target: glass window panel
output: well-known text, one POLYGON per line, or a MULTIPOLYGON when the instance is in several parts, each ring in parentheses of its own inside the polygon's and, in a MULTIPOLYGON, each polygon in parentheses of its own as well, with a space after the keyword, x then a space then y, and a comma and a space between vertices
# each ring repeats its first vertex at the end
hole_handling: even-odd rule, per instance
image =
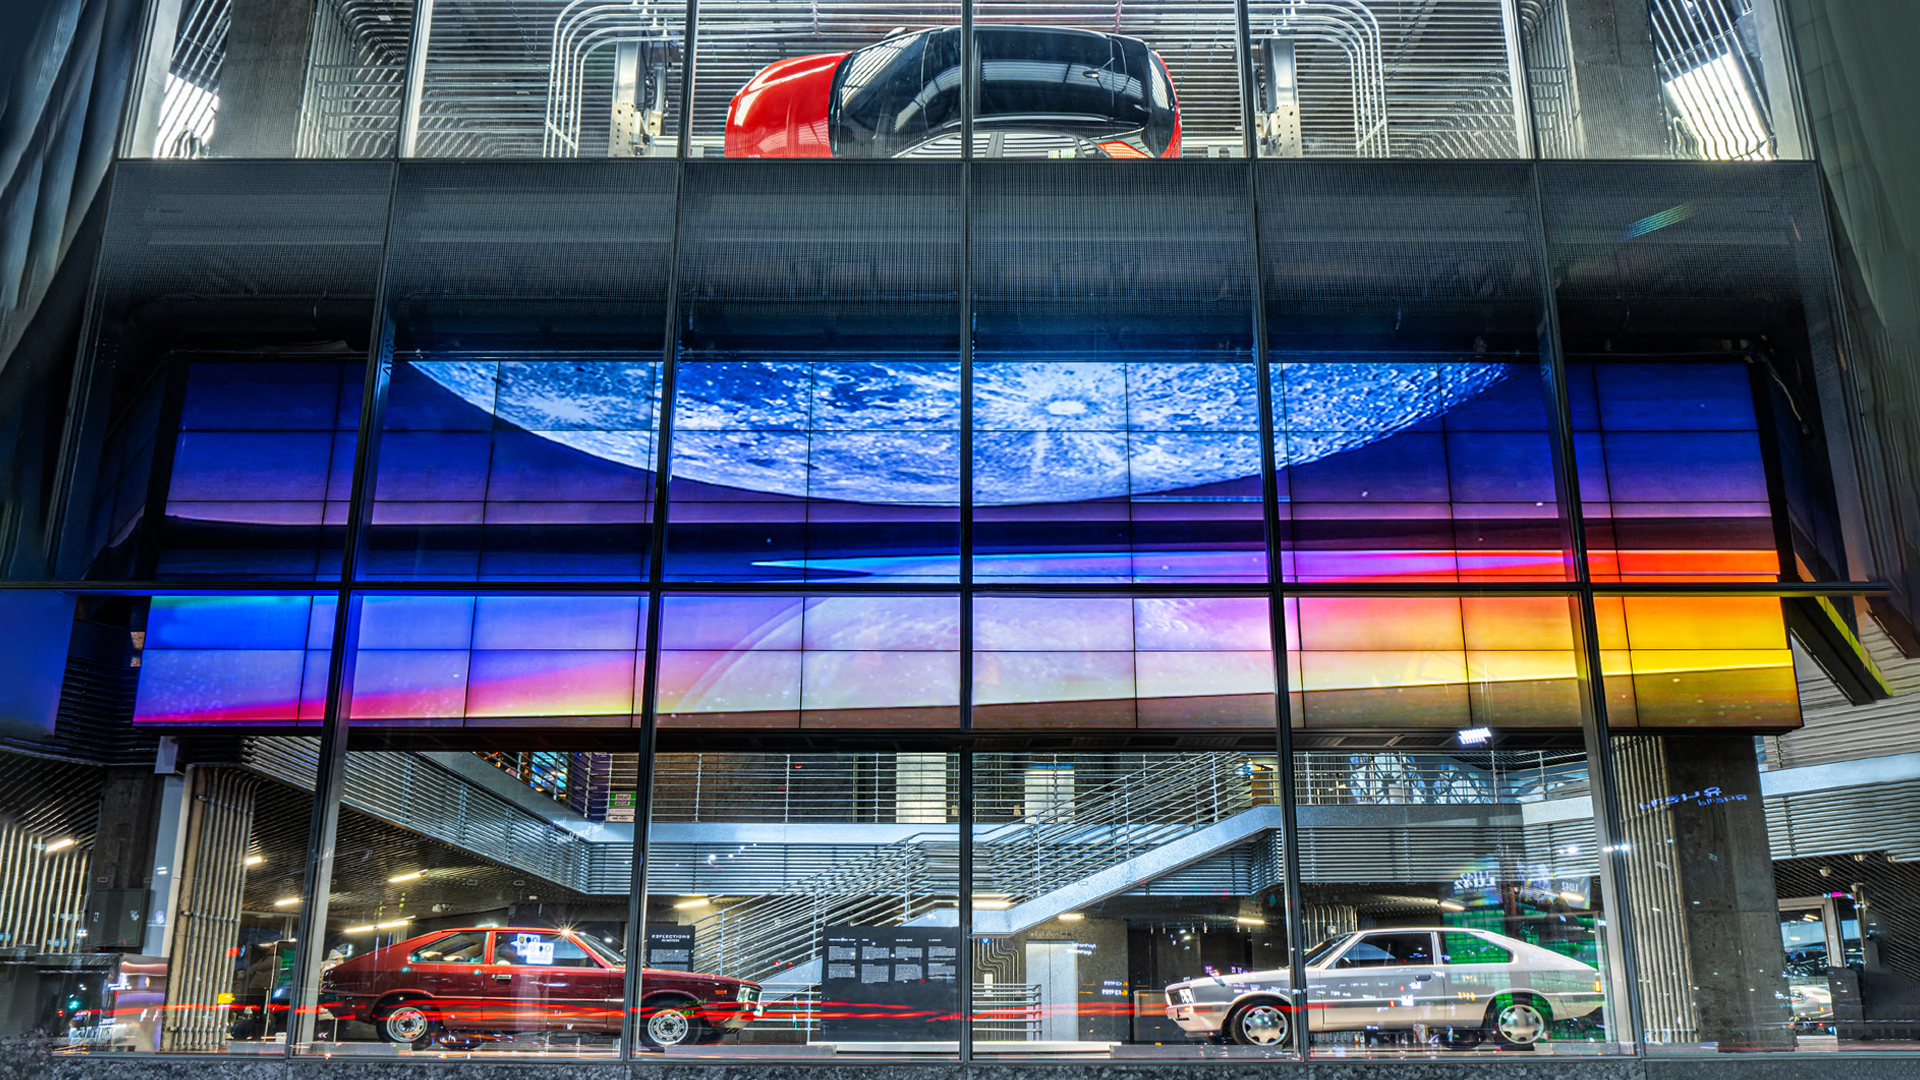
POLYGON ((973 722, 978 728, 1068 727, 1260 729, 1275 724, 1274 675, 1267 601, 1263 598, 1105 598, 992 596, 975 597, 974 610, 973 722))
POLYGON ((256 1056, 284 1046, 299 910, 308 863, 316 739, 295 732, 302 689, 297 657, 330 638, 332 597, 317 628, 311 596, 150 597, 0 590, 0 621, 9 635, 1 660, 0 855, 7 881, 0 919, 0 977, 14 1006, 0 1013, 0 1038, 21 1044, 58 1041, 63 1055, 149 1053, 256 1056))
POLYGON ((221 164, 217 176, 155 163, 131 163, 115 186, 102 248, 97 304, 81 360, 94 372, 62 413, 71 412, 59 529, 46 563, 13 572, 40 579, 318 581, 338 577, 376 282, 380 272, 391 166, 373 162, 303 163, 252 161, 221 164))
POLYGON ((1709 579, 1775 581, 1780 571, 1773 508, 1755 411, 1751 369, 1744 363, 1709 364, 1577 364, 1569 366, 1569 389, 1589 535, 1589 560, 1595 580, 1645 581, 1709 579))
POLYGON ((1832 274, 1817 187, 1796 168, 1769 169, 1766 181, 1723 186, 1710 168, 1621 164, 1615 166, 1548 164, 1541 171, 1549 253, 1554 271, 1593 577, 1599 582, 1841 580, 1850 575, 1838 507, 1855 498, 1851 469, 1832 465, 1852 456, 1833 436, 1845 422, 1831 392, 1823 396, 1816 373, 1838 364, 1830 304, 1832 274))
POLYGON ((628 735, 607 743, 582 734, 571 749, 536 749, 491 735, 436 736, 431 741, 358 728, 345 755, 331 888, 323 891, 313 927, 321 941, 305 994, 325 1007, 301 1015, 292 1038, 296 1053, 331 1056, 401 1052, 415 1059, 605 1059, 618 1057, 626 991, 633 834, 631 815, 639 760, 628 735))
POLYGON ((1569 596, 1422 597, 1301 597, 1284 600, 1288 625, 1290 686, 1296 723, 1309 730, 1376 727, 1529 728, 1578 727, 1582 713, 1569 596))
POLYGON ((1089 1058, 1274 1058, 1296 1053, 1296 1003, 1288 992, 1288 933, 1274 758, 1258 750, 1179 753, 996 753, 975 755, 972 894, 973 1052, 983 1060, 1046 1060, 1065 1046, 1089 1058))
POLYGON ((546 0, 504 8, 484 4, 440 6, 423 25, 428 36, 410 96, 399 151, 402 157, 505 158, 672 158, 677 152, 686 6, 669 0, 619 5, 586 5, 546 0))
POLYGON ((1654 0, 1620 3, 1613 0, 1545 0, 1520 17, 1540 155, 1550 158, 1744 160, 1792 159, 1810 156, 1796 116, 1794 83, 1781 14, 1773 0, 1654 0))
POLYGON ((684 324, 678 342, 666 576, 671 580, 750 581, 868 580, 955 581, 960 537, 960 175, 953 168, 868 162, 841 167, 862 172, 852 185, 836 173, 773 163, 750 171, 707 165, 690 185, 680 250, 684 324), (807 207, 796 226, 793 207, 807 207))
POLYGON ((860 1061, 956 1057, 961 1006, 958 865, 959 756, 940 752, 769 753, 667 752, 657 757, 646 863, 647 963, 640 988, 642 1038, 676 1056, 713 1061, 786 1059, 860 1061), (716 997, 697 992, 702 983, 725 983, 732 993, 716 997))
MULTIPOLYGON (((379 580, 643 580, 651 541, 671 232, 678 168, 670 162, 598 162, 405 162, 397 168, 386 276, 395 347, 362 578, 379 580)), ((612 13, 599 41, 614 50, 621 22, 644 7, 612 13)), ((480 9, 464 9, 456 16, 500 30, 480 9)))
POLYGON ((313 5, 225 0, 185 0, 158 10, 178 20, 155 19, 128 138, 127 156, 139 158, 376 158, 393 156, 415 14, 412 5, 325 0, 313 5))
POLYGON ((1532 156, 1523 94, 1515 91, 1522 77, 1516 10, 1500 0, 1459 0, 1440 9, 1416 0, 1380 0, 1302 5, 1285 0, 1249 0, 1248 13, 1253 54, 1256 130, 1261 157, 1426 158, 1508 158, 1532 156))
POLYGON ((134 641, 137 687, 133 701, 132 722, 138 725, 175 726, 221 725, 286 727, 316 725, 323 719, 336 597, 226 595, 222 596, 162 596, 126 602, 137 621, 143 614, 145 627, 128 630, 134 641))
POLYGON ((945 0, 916 0, 879 10, 843 2, 802 5, 769 4, 752 0, 724 0, 700 5, 691 155, 765 158, 959 156, 959 4, 945 0))
POLYGON ((1085 158, 1131 160, 1189 157, 1241 157, 1245 154, 1239 85, 1236 17, 1233 5, 1210 0, 1180 0, 1105 12, 1046 9, 1015 3, 981 0, 974 13, 978 95, 974 109, 973 155, 979 157, 1085 158))
POLYGON ((377 726, 622 727, 633 725, 642 700, 647 599, 634 596, 371 596, 361 597, 350 716, 354 723, 377 726))
POLYGON ((1594 599, 1601 659, 1608 694, 1610 726, 1625 728, 1730 727, 1773 729, 1798 727, 1801 722, 1800 698, 1780 600, 1772 597, 1602 597, 1594 599))
POLYGON ((972 381, 972 475, 974 574, 978 581, 1264 581, 1264 532, 1260 520, 1259 386, 1251 351, 1251 303, 1243 181, 1197 165, 1127 179, 1107 170, 1068 170, 1006 163, 978 166, 973 191, 975 321, 972 381), (1142 249, 1161 253, 1143 263, 1142 249))
POLYGON ((955 597, 870 596, 798 597, 679 595, 664 599, 658 709, 662 727, 896 728, 903 727, 955 728, 959 726, 959 609, 955 597))
POLYGON ((435 351, 399 357, 389 392, 373 508, 366 576, 435 579, 642 578, 652 512, 659 360, 627 354, 465 354, 435 351))
POLYGON ((1548 412, 1538 355, 1540 302, 1537 210, 1528 171, 1518 167, 1435 165, 1380 166, 1311 164, 1261 173, 1260 203, 1283 577, 1304 582, 1565 580, 1568 576, 1548 412))
POLYGON ((1613 971, 1587 760, 1576 733, 1558 740, 1498 735, 1497 748, 1418 752, 1348 737, 1340 747, 1301 750, 1294 754, 1304 922, 1309 942, 1307 980, 1312 1052, 1317 1057, 1396 1057, 1442 1055, 1468 1049, 1584 1055, 1632 1053, 1628 1021, 1609 972, 1613 971))

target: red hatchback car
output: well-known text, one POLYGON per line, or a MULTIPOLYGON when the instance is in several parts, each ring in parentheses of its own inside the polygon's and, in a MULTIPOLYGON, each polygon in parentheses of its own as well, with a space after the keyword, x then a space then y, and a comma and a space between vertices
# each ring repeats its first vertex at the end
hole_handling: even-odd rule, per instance
MULTIPOLYGON (((990 25, 975 28, 978 97, 974 116, 976 152, 983 156, 1131 158, 1179 158, 1181 135, 1177 95, 1165 62, 1143 41, 1122 35, 1059 27, 990 25)), ((957 157, 960 151, 960 29, 945 27, 897 34, 853 52, 788 58, 761 69, 732 99, 726 123, 724 154, 729 157, 836 158, 957 157)))
MULTIPOLYGON (((430 932, 341 962, 322 975, 322 999, 333 1016, 374 1024, 382 1040, 425 1049, 437 1041, 459 1042, 561 1032, 595 1035, 618 1035, 624 1003, 625 960, 612 946, 570 930, 510 927, 449 929, 430 932)), ((646 1045, 659 1047, 711 1041, 762 1015, 761 986, 752 982, 722 976, 642 969, 641 1036, 646 1045)))

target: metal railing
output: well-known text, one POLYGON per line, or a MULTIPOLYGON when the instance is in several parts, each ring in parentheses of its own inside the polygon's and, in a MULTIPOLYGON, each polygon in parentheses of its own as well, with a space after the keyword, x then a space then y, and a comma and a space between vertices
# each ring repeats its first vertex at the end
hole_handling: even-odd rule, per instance
POLYGON ((1583 753, 1489 752, 1476 755, 1381 753, 1348 753, 1309 751, 1296 756, 1295 791, 1299 805, 1450 804, 1496 804, 1572 798, 1587 794, 1587 767, 1583 753))
MULTIPOLYGON (((975 837, 973 903, 1010 904, 1070 884, 1271 800, 1271 766, 1239 753, 1141 755, 1147 766, 1077 790, 1072 798, 1038 798, 1018 819, 983 828, 975 837)), ((905 923, 958 904, 958 835, 953 829, 911 835, 790 885, 781 893, 756 896, 725 907, 694 923, 694 963, 697 970, 763 980, 817 959, 823 929, 836 924, 881 925, 905 923)), ((1018 766, 1023 761, 1001 759, 988 767, 1018 766)))

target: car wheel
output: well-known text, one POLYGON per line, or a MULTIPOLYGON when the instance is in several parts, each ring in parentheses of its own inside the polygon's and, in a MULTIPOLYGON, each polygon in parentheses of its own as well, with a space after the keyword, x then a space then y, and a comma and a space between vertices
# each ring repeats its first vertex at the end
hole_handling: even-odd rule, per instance
POLYGON ((652 1004, 645 1012, 645 1021, 642 1028, 642 1040, 647 1047, 661 1048, 694 1044, 701 1040, 705 1024, 693 1013, 697 1003, 684 999, 673 999, 652 1004))
POLYGON ((409 1045, 415 1050, 424 1050, 431 1046, 436 1025, 436 1020, 427 1008, 418 1003, 403 1003, 391 1009, 377 1019, 375 1023, 380 1039, 384 1042, 409 1045))
POLYGON ((1227 1018, 1226 1033, 1231 1042, 1241 1045, 1272 1047, 1283 1047, 1289 1034, 1289 1018, 1279 1003, 1268 1001, 1254 1001, 1236 1008, 1227 1018))
POLYGON ((1547 1006, 1537 999, 1529 997, 1499 998, 1489 1011, 1486 1027, 1500 1047, 1514 1049, 1530 1049, 1547 1036, 1551 1017, 1547 1006))

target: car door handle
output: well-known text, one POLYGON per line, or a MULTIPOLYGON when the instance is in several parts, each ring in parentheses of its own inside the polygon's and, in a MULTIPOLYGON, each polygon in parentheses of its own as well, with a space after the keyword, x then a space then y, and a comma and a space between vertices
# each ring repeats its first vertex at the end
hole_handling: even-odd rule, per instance
POLYGON ((1429 974, 1422 974, 1413 976, 1410 981, 1414 983, 1422 983, 1430 980, 1436 976, 1429 974))
POLYGON ((497 973, 493 975, 493 979, 497 982, 511 982, 512 974, 502 973, 497 973))

